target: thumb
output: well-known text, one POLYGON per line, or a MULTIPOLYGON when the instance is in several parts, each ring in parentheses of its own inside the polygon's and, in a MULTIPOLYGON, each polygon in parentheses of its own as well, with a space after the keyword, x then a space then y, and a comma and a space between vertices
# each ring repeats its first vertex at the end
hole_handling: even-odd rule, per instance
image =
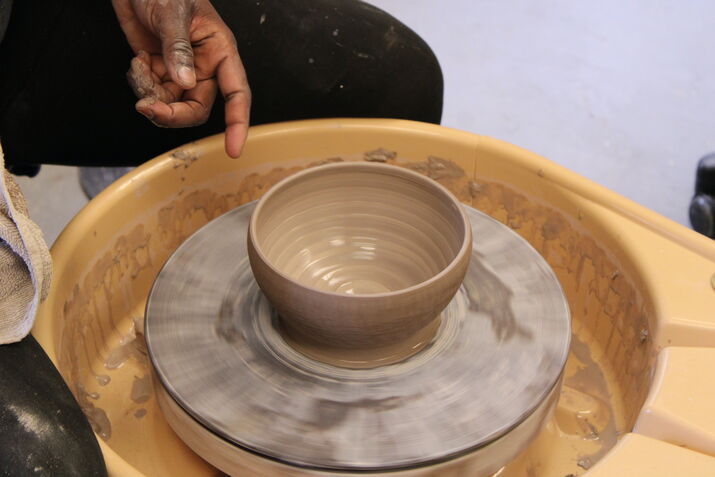
POLYGON ((173 81, 185 89, 193 88, 196 84, 196 76, 194 68, 194 55, 189 36, 189 26, 191 19, 191 10, 183 9, 171 9, 161 23, 159 34, 161 40, 164 60, 167 69, 173 81))

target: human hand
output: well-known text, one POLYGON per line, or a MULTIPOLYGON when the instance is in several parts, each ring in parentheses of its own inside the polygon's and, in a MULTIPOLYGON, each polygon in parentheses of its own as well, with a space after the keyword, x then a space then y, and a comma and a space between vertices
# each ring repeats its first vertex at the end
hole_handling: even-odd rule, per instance
POLYGON ((136 55, 132 60, 128 76, 129 82, 138 98, 135 109, 160 127, 188 127, 202 124, 208 119, 218 88, 224 97, 226 130, 225 149, 230 157, 239 157, 245 141, 249 122, 250 91, 233 35, 208 0, 112 0, 117 17, 129 43, 136 55))

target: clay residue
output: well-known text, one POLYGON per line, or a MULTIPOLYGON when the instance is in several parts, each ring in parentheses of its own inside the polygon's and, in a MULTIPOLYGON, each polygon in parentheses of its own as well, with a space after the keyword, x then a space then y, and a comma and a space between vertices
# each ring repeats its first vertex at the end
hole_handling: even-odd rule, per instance
POLYGON ((192 149, 181 149, 172 153, 170 157, 171 157, 172 163, 174 169, 182 168, 184 169, 188 169, 190 165, 197 161, 199 157, 198 153, 192 149))
POLYGON ((429 155, 426 159, 414 160, 399 156, 397 152, 380 148, 363 153, 363 161, 381 162, 397 166, 404 167, 434 179, 448 189, 463 202, 470 203, 474 195, 478 192, 479 186, 465 171, 461 166, 451 159, 429 155))
POLYGON ((571 404, 568 413, 557 414, 556 418, 562 430, 566 431, 566 421, 576 422, 577 428, 573 434, 579 435, 584 439, 591 440, 598 443, 598 448, 580 456, 580 461, 591 463, 598 462, 616 443, 620 432, 616 425, 615 414, 612 404, 612 397, 608 384, 601 368, 593 359, 589 347, 575 336, 572 340, 570 362, 566 372, 568 373, 564 380, 561 400, 564 408, 571 404))
POLYGON ((364 153, 364 160, 370 162, 383 162, 383 163, 396 158, 397 156, 397 152, 389 150, 383 148, 380 148, 370 151, 364 153))
POLYGON ((455 180, 462 179, 466 177, 465 171, 458 165, 451 161, 434 156, 429 156, 425 162, 414 162, 406 163, 405 167, 428 176, 429 177, 438 181, 445 179, 451 179, 455 180))
POLYGON ((143 403, 147 401, 151 398, 152 389, 151 380, 149 374, 142 377, 135 376, 134 379, 130 396, 132 400, 136 403, 143 403))
POLYGON ((317 165, 315 166, 335 163, 344 162, 344 158, 337 156, 333 157, 330 157, 326 159, 319 161, 314 164, 317 165))
POLYGON ((357 408, 362 409, 370 409, 377 413, 385 413, 404 406, 405 398, 401 397, 390 397, 377 399, 365 398, 343 402, 325 399, 318 399, 314 401, 309 412, 315 416, 310 421, 316 423, 317 428, 324 429, 328 429, 339 426, 349 413, 357 408))
POLYGON ((472 180, 471 179, 468 183, 468 187, 469 193, 472 198, 475 198, 480 191, 481 193, 481 188, 477 182, 472 180))
POLYGON ((81 408, 88 420, 94 432, 106 441, 110 439, 112 434, 112 429, 110 421, 106 413, 103 409, 96 407, 91 403, 80 403, 81 408))
POLYGON ((483 312, 488 318, 493 331, 497 339, 501 342, 518 338, 529 340, 533 340, 533 333, 521 323, 514 313, 510 306, 504 307, 503 304, 512 302, 513 293, 501 280, 497 274, 486 266, 483 256, 473 250, 469 274, 473 273, 478 278, 473 281, 467 277, 463 283, 464 289, 469 298, 469 309, 475 312, 483 312))
POLYGON ((469 203, 471 200, 475 184, 460 165, 450 160, 434 156, 430 156, 424 161, 397 162, 396 165, 403 166, 427 176, 435 180, 448 189, 461 201, 469 203))
POLYGON ((151 235, 146 232, 144 224, 139 224, 120 236, 109 250, 98 258, 81 281, 75 285, 64 304, 59 351, 59 367, 66 381, 73 384, 71 388, 77 398, 81 394, 74 383, 81 383, 88 376, 98 376, 92 367, 96 357, 103 355, 108 358, 109 367, 117 365, 124 359, 126 353, 134 354, 123 347, 128 346, 129 340, 119 343, 120 350, 112 352, 117 345, 107 350, 108 338, 115 335, 121 327, 121 321, 137 303, 147 298, 141 294, 136 301, 132 294, 132 284, 141 280, 145 282, 147 291, 156 268, 150 250, 151 235))
POLYGON ((204 189, 191 192, 181 196, 168 205, 160 209, 158 213, 158 237, 165 250, 174 250, 192 233, 201 226, 230 209, 230 204, 234 201, 227 197, 222 197, 208 189, 204 189))
POLYGON ((112 427, 106 412, 101 408, 94 405, 89 399, 97 400, 100 396, 96 393, 88 392, 81 383, 76 383, 76 397, 81 409, 87 418, 95 433, 105 440, 110 439, 112 432, 112 427))
POLYGON ((87 391, 82 384, 78 384, 77 387, 78 391, 85 396, 90 399, 97 400, 101 397, 99 393, 87 391))
MULTIPOLYGON (((647 317, 651 311, 649 302, 641 296, 632 276, 579 222, 504 185, 472 177, 453 160, 432 156, 413 160, 384 154, 386 163, 404 166, 433 178, 453 192, 458 198, 506 224, 532 244, 545 258, 558 276, 572 310, 574 334, 589 345, 591 358, 600 368, 608 388, 614 426, 623 431, 631 429, 648 391, 653 352, 647 317)), ((118 238, 100 254, 66 297, 61 318, 62 326, 59 339, 59 368, 96 432, 105 440, 111 438, 112 428, 106 412, 93 403, 98 403, 77 385, 87 381, 109 384, 108 374, 97 374, 112 353, 111 365, 140 355, 113 350, 128 345, 120 343, 119 329, 126 329, 126 317, 136 316, 135 308, 145 300, 162 264, 186 237, 220 214, 245 203, 259 198, 276 182, 305 168, 343 160, 339 157, 299 162, 269 170, 241 170, 233 186, 180 190, 158 210, 148 212, 127 230, 117 232, 118 238)), ((571 443, 552 422, 534 444, 533 458, 512 473, 505 471, 502 475, 527 475, 526 468, 538 477, 584 473, 576 461, 588 457, 594 465, 599 455, 593 455, 593 447, 606 440, 602 420, 593 418, 593 413, 573 413, 578 438, 590 449, 577 455, 571 447, 560 455, 554 447, 560 442, 571 443), (554 458, 544 459, 538 456, 554 454, 554 458), (556 461, 567 462, 560 468, 556 461)), ((137 419, 144 417, 142 410, 111 409, 111 415, 137 419)), ((172 158, 173 164, 182 170, 195 162, 190 153, 172 158)), ((182 455, 189 452, 177 438, 167 438, 166 445, 182 455)), ((141 462, 154 457, 135 455, 131 463, 149 469, 154 464, 141 462)), ((147 376, 149 372, 144 361, 136 376, 147 376)), ((136 440, 149 438, 137 435, 136 440)))
POLYGON ((591 349, 577 337, 573 337, 571 350, 567 362, 559 400, 552 418, 537 437, 522 454, 504 468, 498 476, 503 477, 520 477, 527 475, 534 477, 571 476, 581 475, 584 469, 595 464, 616 444, 619 433, 614 422, 616 417, 609 385, 603 371, 601 364, 593 360, 591 349))
POLYGON ((148 363, 146 344, 143 337, 137 335, 134 324, 132 321, 132 325, 128 333, 121 338, 117 347, 113 348, 108 354, 105 360, 104 365, 106 369, 111 370, 120 368, 128 359, 134 359, 142 363, 148 363))
POLYGON ((588 457, 582 457, 577 461, 577 465, 583 469, 587 470, 591 468, 593 464, 593 461, 588 457))
POLYGON ((600 364, 607 382, 611 383, 610 392, 619 429, 631 429, 648 392, 649 376, 648 370, 653 363, 654 355, 650 339, 641 340, 643 330, 648 330, 649 303, 639 294, 633 280, 613 256, 605 251, 596 240, 563 214, 501 184, 478 180, 479 190, 473 202, 473 206, 511 227, 534 246, 548 262, 558 277, 570 305, 575 335, 595 344, 591 348, 594 360, 600 364))
POLYGON ((45 440, 52 431, 55 426, 55 424, 42 413, 34 412, 34 409, 30 408, 25 408, 18 405, 8 404, 3 408, 14 414, 16 420, 23 428, 26 432, 34 434, 39 438, 45 440))

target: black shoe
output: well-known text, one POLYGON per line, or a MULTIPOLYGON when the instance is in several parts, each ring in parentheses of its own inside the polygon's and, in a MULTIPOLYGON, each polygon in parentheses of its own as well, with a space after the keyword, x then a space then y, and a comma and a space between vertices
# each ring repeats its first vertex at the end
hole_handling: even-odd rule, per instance
POLYGON ((690 221, 693 229, 702 234, 711 238, 715 238, 715 152, 704 157, 699 161, 696 174, 695 190, 695 194, 690 204, 689 213, 690 221))

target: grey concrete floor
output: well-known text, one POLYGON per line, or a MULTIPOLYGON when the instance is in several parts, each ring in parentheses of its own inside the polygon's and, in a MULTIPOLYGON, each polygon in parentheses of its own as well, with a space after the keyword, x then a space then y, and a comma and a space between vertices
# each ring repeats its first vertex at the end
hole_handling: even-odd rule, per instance
MULTIPOLYGON (((712 26, 715 4, 707 0, 648 0, 580 2, 565 0, 447 0, 370 0, 416 30, 432 46, 443 67, 445 78, 445 103, 443 125, 496 137, 535 151, 682 224, 687 224, 687 207, 692 192, 695 164, 700 156, 715 149, 715 64, 709 53, 715 43, 715 30, 712 26)), ((66 223, 85 204, 74 168, 45 166, 37 178, 20 180, 35 219, 44 230, 50 244, 66 223)))

